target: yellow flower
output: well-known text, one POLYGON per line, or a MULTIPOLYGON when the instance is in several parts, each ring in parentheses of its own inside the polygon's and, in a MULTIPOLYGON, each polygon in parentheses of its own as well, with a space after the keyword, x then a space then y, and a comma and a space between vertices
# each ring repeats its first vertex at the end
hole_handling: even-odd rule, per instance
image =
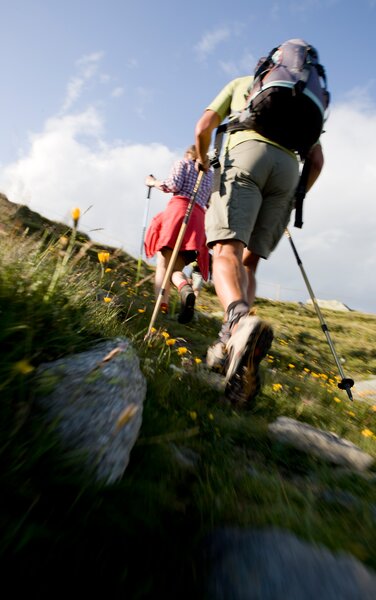
POLYGON ((112 300, 112 298, 108 296, 107 296, 103 298, 103 301, 106 303, 110 303, 112 300))
POLYGON ((341 401, 341 399, 335 396, 333 399, 335 402, 340 403, 341 401))
POLYGON ((161 335, 166 339, 168 339, 170 336, 168 332, 167 331, 163 331, 161 335))
POLYGON ((176 339, 172 338, 168 339, 166 339, 166 345, 171 346, 175 344, 176 343, 176 339))
POLYGON ((102 252, 98 252, 98 259, 101 264, 104 264, 108 262, 110 258, 110 254, 109 252, 101 251, 102 252))
POLYGON ((112 268, 106 268, 105 271, 105 273, 111 272, 112 270, 112 268))
POLYGON ((128 283, 127 281, 123 281, 120 283, 121 287, 124 287, 129 284, 128 283))
POLYGON ((183 355, 187 353, 188 351, 189 350, 185 347, 179 347, 177 350, 178 355, 183 355))
POLYGON ((347 414, 352 417, 355 417, 356 416, 354 412, 352 411, 347 411, 347 414))
POLYGON ((308 373, 311 371, 307 368, 302 369, 307 373, 308 373))
POLYGON ((373 405, 371 408, 371 410, 376 412, 376 405, 373 405))
POLYGON ((78 221, 80 217, 80 209, 78 208, 73 208, 71 211, 71 215, 74 222, 74 226, 77 226, 78 221))
POLYGON ((196 364, 198 364, 202 363, 202 359, 198 358, 200 357, 195 357, 194 361, 195 361, 196 364))
POLYGON ((208 413, 208 416, 209 420, 214 420, 214 415, 212 413, 208 413))
POLYGON ((197 412, 195 411, 191 411, 189 412, 189 416, 190 416, 192 420, 196 420, 197 418, 197 412))
POLYGON ((69 240, 67 236, 61 236, 59 239, 59 243, 62 248, 65 248, 68 244, 69 240))
POLYGON ((282 390, 282 384, 278 383, 274 383, 272 387, 273 391, 278 391, 282 390))
POLYGON ((155 333, 156 332, 156 328, 154 327, 152 327, 150 331, 152 332, 150 333, 155 333))
POLYGON ((145 311, 145 309, 143 308, 139 308, 138 311, 140 313, 144 313, 145 311))
POLYGON ((291 363, 289 365, 288 363, 288 368, 292 369, 295 368, 295 365, 291 363))
POLYGON ((366 437, 374 437, 374 435, 372 431, 370 429, 366 428, 362 430, 361 434, 366 437))
POLYGON ((26 375, 29 374, 35 370, 35 367, 32 366, 27 359, 22 359, 14 364, 14 370, 22 374, 22 375, 26 375))

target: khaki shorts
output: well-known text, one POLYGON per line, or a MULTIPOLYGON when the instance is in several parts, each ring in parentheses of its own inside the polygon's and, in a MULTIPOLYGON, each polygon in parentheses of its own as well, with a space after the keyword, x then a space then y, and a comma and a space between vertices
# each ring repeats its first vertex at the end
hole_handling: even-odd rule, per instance
POLYGON ((221 178, 220 190, 212 194, 205 221, 207 241, 209 247, 222 240, 240 240, 252 252, 264 258, 268 257, 278 244, 289 221, 294 204, 294 194, 297 186, 299 175, 298 161, 294 156, 270 144, 256 140, 249 140, 239 144, 229 151, 225 158, 223 171, 221 178))

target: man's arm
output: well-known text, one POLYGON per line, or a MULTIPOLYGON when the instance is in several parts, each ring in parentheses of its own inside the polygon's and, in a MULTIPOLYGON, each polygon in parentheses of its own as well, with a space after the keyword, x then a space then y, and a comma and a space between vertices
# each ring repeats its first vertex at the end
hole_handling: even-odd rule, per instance
POLYGON ((321 145, 318 143, 312 147, 307 156, 310 166, 309 171, 306 188, 307 193, 311 188, 319 176, 322 170, 324 163, 324 158, 321 145))
POLYGON ((219 114, 212 110, 208 109, 207 108, 197 123, 195 129, 195 143, 197 154, 197 161, 203 168, 206 173, 210 169, 210 163, 207 154, 210 147, 212 131, 220 124, 221 120, 219 114))

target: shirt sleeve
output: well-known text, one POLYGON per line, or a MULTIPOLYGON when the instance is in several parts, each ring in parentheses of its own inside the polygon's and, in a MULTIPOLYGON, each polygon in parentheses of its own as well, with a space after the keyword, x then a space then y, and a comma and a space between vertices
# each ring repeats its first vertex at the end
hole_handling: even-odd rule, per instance
POLYGON ((161 187, 162 191, 175 194, 179 192, 183 186, 185 174, 185 161, 179 160, 174 164, 168 177, 162 182, 161 187))
POLYGON ((249 91, 250 86, 254 78, 250 76, 246 76, 234 79, 228 83, 214 99, 207 108, 216 112, 220 117, 222 121, 233 112, 242 110, 245 106, 249 91))

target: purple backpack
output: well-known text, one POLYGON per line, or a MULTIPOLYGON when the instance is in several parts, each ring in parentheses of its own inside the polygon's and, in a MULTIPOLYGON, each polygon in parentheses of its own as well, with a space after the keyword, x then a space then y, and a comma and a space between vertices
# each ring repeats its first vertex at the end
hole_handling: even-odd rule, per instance
POLYGON ((329 104, 329 97, 324 67, 318 62, 318 53, 312 46, 300 39, 290 39, 272 50, 266 58, 260 59, 256 68, 253 82, 250 88, 246 107, 235 120, 230 121, 227 131, 239 129, 252 129, 271 140, 298 153, 304 159, 310 148, 319 138, 322 132, 326 110, 329 104))

